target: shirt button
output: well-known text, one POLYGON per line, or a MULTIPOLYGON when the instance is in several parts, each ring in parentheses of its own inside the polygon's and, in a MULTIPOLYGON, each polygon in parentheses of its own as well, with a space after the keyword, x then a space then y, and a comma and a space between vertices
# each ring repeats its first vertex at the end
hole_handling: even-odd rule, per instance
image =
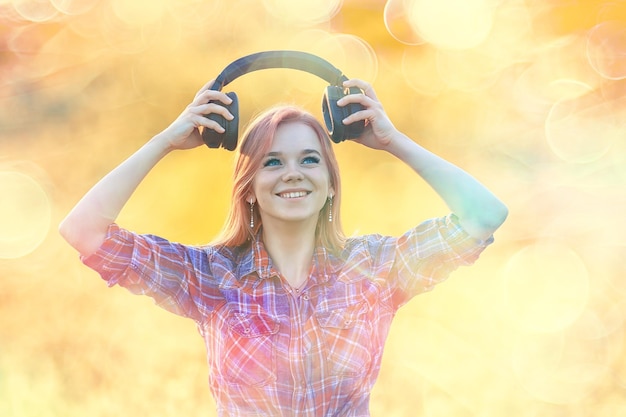
POLYGON ((251 330, 250 329, 250 328, 245 328, 244 331, 244 333, 248 334, 248 332, 249 334, 251 330))
POLYGON ((306 293, 303 294, 303 299, 305 300, 309 300, 309 295, 306 293))

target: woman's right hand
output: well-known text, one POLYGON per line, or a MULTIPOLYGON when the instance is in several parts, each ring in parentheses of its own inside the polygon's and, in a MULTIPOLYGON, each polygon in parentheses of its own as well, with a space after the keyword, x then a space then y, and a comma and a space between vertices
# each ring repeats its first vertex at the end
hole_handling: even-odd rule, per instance
POLYGON ((158 135, 163 140, 167 141, 169 149, 189 149, 197 147, 204 143, 201 136, 200 127, 211 129, 219 133, 223 133, 226 130, 216 122, 209 119, 206 116, 212 113, 218 114, 229 120, 233 120, 233 115, 229 112, 227 108, 217 103, 209 103, 209 101, 218 101, 227 105, 233 101, 224 93, 219 91, 209 90, 215 80, 211 80, 200 89, 192 101, 178 117, 177 119, 158 135))

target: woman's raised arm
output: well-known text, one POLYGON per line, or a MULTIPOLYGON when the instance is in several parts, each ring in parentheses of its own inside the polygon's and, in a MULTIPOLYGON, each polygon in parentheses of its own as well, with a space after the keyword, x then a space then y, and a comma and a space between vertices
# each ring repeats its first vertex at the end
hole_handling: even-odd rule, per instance
POLYGON ((206 104, 211 100, 217 100, 230 105, 231 99, 222 92, 208 90, 213 81, 209 81, 196 95, 194 99, 171 125, 151 139, 132 155, 111 171, 92 187, 70 212, 59 226, 59 232, 66 241, 83 255, 88 255, 96 251, 104 240, 108 226, 114 221, 137 187, 154 166, 172 150, 194 148, 203 144, 199 128, 201 127, 212 129, 218 132, 224 132, 223 127, 205 117, 208 113, 218 113, 230 120, 232 116, 225 107, 217 104, 206 104))
POLYGON ((360 120, 366 120, 366 129, 362 137, 356 140, 368 147, 387 151, 406 163, 427 182, 444 201, 450 209, 458 218, 463 229, 474 237, 483 240, 489 238, 508 216, 508 209, 495 195, 471 175, 455 165, 427 150, 397 130, 389 119, 371 86, 362 80, 353 79, 345 82, 344 87, 357 87, 363 90, 364 94, 351 94, 339 100, 337 104, 360 103, 366 108, 346 118, 343 122, 347 124, 360 120))

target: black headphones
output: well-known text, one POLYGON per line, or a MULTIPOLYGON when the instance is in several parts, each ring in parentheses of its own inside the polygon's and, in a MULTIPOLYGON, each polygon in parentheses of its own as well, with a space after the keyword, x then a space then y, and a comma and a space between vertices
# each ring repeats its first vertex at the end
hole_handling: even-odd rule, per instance
MULTIPOLYGON (((229 64, 217 77, 210 90, 220 91, 225 86, 237 78, 247 73, 258 70, 272 68, 288 68, 304 71, 316 75, 330 83, 325 92, 322 103, 322 111, 327 131, 333 142, 338 143, 348 139, 358 138, 362 134, 365 122, 361 121, 346 125, 342 124, 342 120, 350 115, 363 109, 361 104, 349 104, 342 107, 337 105, 337 101, 347 94, 357 94, 362 92, 359 88, 353 88, 345 89, 341 83, 349 79, 338 69, 325 60, 312 54, 298 51, 266 51, 245 56, 229 64)), ((211 101, 227 108, 234 117, 231 121, 218 114, 212 113, 206 117, 218 123, 225 129, 225 133, 219 133, 211 129, 204 128, 202 134, 203 140, 208 147, 213 148, 223 147, 228 150, 236 149, 238 137, 239 114, 238 109, 238 100, 235 92, 225 93, 233 100, 229 106, 217 101, 211 101)))

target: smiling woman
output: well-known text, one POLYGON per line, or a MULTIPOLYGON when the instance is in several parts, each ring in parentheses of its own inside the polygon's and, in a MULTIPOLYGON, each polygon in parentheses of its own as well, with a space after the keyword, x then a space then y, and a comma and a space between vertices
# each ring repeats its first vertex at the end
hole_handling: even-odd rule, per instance
POLYGON ((471 265, 493 240, 493 234, 507 216, 507 209, 493 194, 466 172, 428 151, 394 128, 372 86, 361 80, 346 78, 333 87, 345 93, 333 104, 336 132, 359 126, 354 142, 372 149, 385 152, 408 165, 447 203, 452 213, 414 224, 401 236, 368 235, 345 237, 340 222, 341 182, 331 139, 339 144, 312 115, 295 106, 279 106, 264 112, 249 124, 237 149, 231 205, 222 233, 208 245, 191 245, 173 242, 158 236, 134 233, 114 223, 120 211, 145 176, 171 151, 193 149, 205 143, 204 133, 221 134, 232 120, 236 96, 213 89, 213 80, 203 86, 179 117, 95 185, 68 215, 59 228, 63 237, 80 252, 83 263, 97 271, 109 285, 121 285, 134 293, 148 295, 162 308, 194 321, 206 345, 210 385, 219 416, 286 415, 368 417, 371 390, 380 371, 384 344, 397 310, 415 296, 431 289, 461 265, 471 265))
MULTIPOLYGON (((230 214, 221 233, 214 242, 215 244, 236 245, 244 244, 260 230, 262 220, 265 230, 269 226, 264 223, 270 220, 271 214, 267 214, 261 219, 261 210, 271 212, 271 202, 266 206, 264 202, 259 202, 257 211, 253 205, 258 198, 257 191, 259 185, 266 181, 288 180, 286 184, 300 184, 304 178, 303 172, 313 173, 317 184, 320 183, 319 176, 324 176, 328 191, 316 192, 317 199, 329 200, 326 206, 322 203, 318 209, 319 218, 336 218, 334 224, 319 223, 316 235, 323 245, 330 248, 339 248, 344 240, 338 215, 340 203, 340 181, 338 164, 326 133, 313 116, 294 107, 279 107, 268 111, 251 123, 244 137, 235 171, 234 183, 230 214), (251 229, 242 227, 249 212, 251 229), (310 164, 317 153, 319 160, 310 164)), ((283 185, 278 189, 269 190, 266 194, 271 195, 288 189, 287 185, 283 185)), ((267 199, 261 194, 262 200, 267 199)))
POLYGON ((328 171, 325 162, 321 157, 320 141, 315 133, 309 126, 303 124, 289 123, 281 126, 277 129, 270 151, 253 181, 251 194, 248 200, 251 204, 257 201, 263 226, 268 231, 287 221, 302 221, 309 220, 310 225, 314 228, 317 222, 319 213, 333 194, 328 171))

